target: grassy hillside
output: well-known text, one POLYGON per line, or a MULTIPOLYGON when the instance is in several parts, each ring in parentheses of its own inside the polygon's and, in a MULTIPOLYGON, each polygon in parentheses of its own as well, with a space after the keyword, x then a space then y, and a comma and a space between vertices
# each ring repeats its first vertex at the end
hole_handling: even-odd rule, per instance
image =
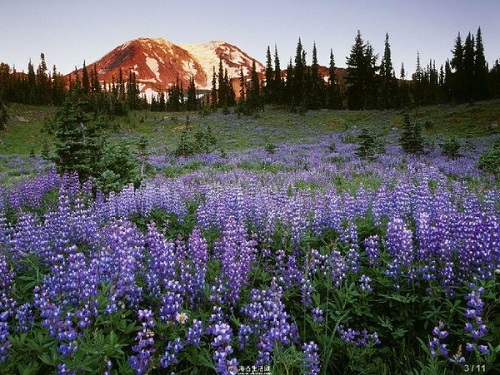
MULTIPOLYGON (((150 145, 156 152, 173 151, 183 130, 187 127, 194 130, 210 126, 218 138, 220 147, 227 151, 239 150, 256 147, 263 147, 268 143, 278 144, 284 142, 308 142, 319 136, 333 132, 339 132, 358 127, 371 127, 383 133, 402 124, 403 118, 401 111, 333 111, 325 110, 308 112, 304 115, 270 108, 252 117, 240 116, 232 113, 224 116, 221 112, 204 115, 197 112, 177 113, 131 112, 127 117, 114 119, 119 129, 117 136, 133 140, 144 134, 150 141, 150 145)), ((500 101, 496 100, 468 105, 445 105, 425 107, 411 110, 411 117, 424 125, 424 133, 432 137, 439 135, 454 135, 460 137, 485 135, 500 132, 500 101)), ((52 121, 57 109, 53 107, 44 107, 13 104, 8 107, 9 116, 8 131, 0 133, 0 154, 28 156, 32 152, 40 154, 44 142, 51 144, 54 139, 44 131, 46 121, 52 121)))

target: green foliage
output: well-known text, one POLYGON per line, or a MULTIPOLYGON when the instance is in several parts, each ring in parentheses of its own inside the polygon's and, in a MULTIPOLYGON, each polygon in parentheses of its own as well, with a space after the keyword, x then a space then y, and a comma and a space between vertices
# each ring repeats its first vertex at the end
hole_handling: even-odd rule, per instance
POLYGON ((371 159, 375 158, 375 155, 384 152, 384 144, 378 135, 366 128, 363 128, 358 136, 357 142, 358 146, 356 150, 356 154, 360 157, 364 159, 371 159))
MULTIPOLYGON (((139 183, 139 175, 137 165, 137 161, 128 146, 119 142, 105 142, 103 135, 109 124, 104 117, 99 117, 94 121, 83 109, 85 103, 68 97, 56 116, 55 125, 55 135, 57 139, 55 162, 59 173, 77 171, 81 182, 91 177, 95 178, 98 186, 103 192, 118 191, 127 183, 139 183)), ((48 144, 43 150, 44 154, 48 155, 48 144)))
POLYGON ((271 142, 271 141, 267 141, 265 147, 266 152, 270 154, 274 154, 278 146, 271 142))
POLYGON ((6 127, 7 121, 9 117, 7 113, 6 107, 1 97, 0 98, 0 130, 6 130, 6 127))
POLYGON ((408 113, 406 111, 404 114, 404 121, 402 127, 402 131, 399 140, 400 145, 405 152, 415 154, 422 153, 424 148, 424 140, 422 134, 422 130, 420 124, 417 122, 412 122, 408 113))
POLYGON ((490 149, 484 152, 480 155, 478 163, 478 167, 486 172, 499 176, 500 174, 500 140, 496 140, 496 141, 490 149))
POLYGON ((461 146, 460 142, 458 141, 456 137, 448 137, 444 142, 440 144, 441 150, 442 155, 448 157, 452 159, 455 159, 460 156, 460 153, 459 153, 461 146))
POLYGON ((199 129, 194 133, 193 137, 189 137, 190 132, 186 127, 183 131, 176 149, 174 153, 177 156, 184 156, 196 154, 201 153, 210 153, 214 151, 217 143, 217 138, 211 128, 209 124, 205 129, 199 129))
POLYGON ((139 184, 140 178, 136 160, 133 153, 127 145, 121 142, 109 142, 103 146, 101 153, 101 157, 97 165, 97 169, 99 172, 97 179, 97 185, 104 193, 108 193, 112 191, 118 192, 125 185, 131 183, 139 184))
POLYGON ((83 111, 83 103, 67 98, 58 112, 56 116, 56 126, 55 135, 57 139, 55 162, 59 172, 68 172, 77 171, 81 181, 97 174, 96 166, 100 157, 101 149, 101 141, 99 131, 99 125, 89 119, 91 118, 83 111))

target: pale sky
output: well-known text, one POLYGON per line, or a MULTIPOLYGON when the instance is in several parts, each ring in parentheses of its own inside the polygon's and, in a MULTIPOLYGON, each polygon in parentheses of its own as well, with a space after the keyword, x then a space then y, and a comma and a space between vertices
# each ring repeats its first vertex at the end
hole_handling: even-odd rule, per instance
POLYGON ((163 38, 177 44, 199 44, 214 40, 224 40, 239 47, 260 62, 265 63, 267 47, 277 44, 281 66, 284 70, 290 58, 294 58, 297 41, 300 36, 310 64, 314 40, 317 44, 319 63, 327 66, 332 48, 337 66, 344 67, 358 29, 362 34, 363 39, 371 43, 380 60, 383 54, 385 34, 389 33, 393 64, 398 75, 403 62, 408 76, 414 72, 418 50, 424 68, 432 58, 438 67, 451 57, 451 50, 459 31, 464 39, 469 31, 475 35, 479 26, 481 27, 487 62, 491 65, 500 57, 500 0, 301 0, 250 0, 246 1, 228 0, 173 1, 167 0, 137 1, 73 0, 0 0, 0 61, 25 71, 30 57, 36 67, 43 51, 49 70, 55 64, 60 72, 69 73, 76 66, 81 67, 84 59, 88 66, 122 43, 140 37, 163 38))

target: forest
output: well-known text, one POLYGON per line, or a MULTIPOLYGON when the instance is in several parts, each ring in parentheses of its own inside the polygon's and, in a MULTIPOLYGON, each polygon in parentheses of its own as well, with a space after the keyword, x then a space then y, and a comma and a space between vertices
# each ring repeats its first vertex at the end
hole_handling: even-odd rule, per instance
POLYGON ((460 103, 492 99, 500 97, 500 61, 496 60, 490 69, 485 59, 482 33, 479 27, 475 35, 469 32, 464 41, 459 32, 452 47, 452 56, 437 68, 436 61, 422 62, 417 52, 415 71, 411 75, 402 64, 397 74, 392 61, 389 35, 386 33, 385 46, 381 60, 369 42, 364 41, 359 30, 346 61, 347 68, 339 69, 336 65, 334 53, 330 52, 329 67, 323 67, 318 64, 316 45, 313 45, 311 63, 307 63, 306 52, 299 38, 295 57, 283 70, 276 45, 272 56, 270 47, 267 48, 265 74, 260 74, 253 69, 250 76, 229 77, 220 62, 218 70, 214 66, 211 90, 201 92, 197 89, 193 79, 187 90, 174 81, 169 87, 159 88, 159 94, 149 102, 140 92, 135 73, 120 70, 119 76, 108 82, 100 81, 95 66, 88 68, 84 61, 81 75, 76 71, 67 77, 58 72, 55 65, 49 74, 43 53, 36 69, 30 60, 26 73, 17 71, 4 63, 0 64, 0 97, 3 101, 15 103, 60 105, 75 87, 90 99, 98 110, 120 115, 131 109, 149 109, 153 111, 170 111, 193 110, 203 107, 212 108, 226 108, 236 106, 241 110, 262 109, 266 105, 283 106, 291 110, 312 110, 321 108, 358 110, 406 108, 447 103, 460 103), (240 87, 237 94, 234 87, 240 87))

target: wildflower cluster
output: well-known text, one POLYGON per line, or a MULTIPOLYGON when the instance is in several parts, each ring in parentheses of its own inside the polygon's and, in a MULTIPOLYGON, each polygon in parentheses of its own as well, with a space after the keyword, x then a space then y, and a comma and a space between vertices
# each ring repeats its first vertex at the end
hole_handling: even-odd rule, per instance
MULTIPOLYGON (((177 177, 154 176, 139 187, 129 186, 105 196, 91 180, 81 183, 77 174, 59 174, 51 170, 13 186, 0 186, 0 373, 17 373, 19 362, 29 363, 35 351, 43 361, 32 372, 71 374, 87 368, 94 373, 193 370, 200 362, 222 374, 243 366, 288 366, 291 371, 311 374, 352 372, 356 362, 373 365, 373 374, 383 370, 366 356, 381 358, 389 351, 396 357, 415 358, 413 363, 437 363, 443 367, 476 357, 487 361, 499 337, 492 318, 498 291, 495 270, 500 269, 500 193, 492 180, 483 179, 473 162, 478 156, 465 150, 458 160, 440 158, 440 153, 403 156, 398 145, 388 146, 391 152, 361 161, 355 148, 334 134, 335 150, 330 150, 331 138, 307 145, 281 145, 273 155, 258 149, 231 154, 225 159, 200 154, 180 159, 158 155, 148 158, 153 168, 181 167, 194 163, 204 166, 177 177), (423 335, 422 323, 436 316, 439 322, 429 339, 423 335), (416 339, 421 339, 432 357, 424 357, 416 339)), ((386 370, 396 373, 401 369, 389 359, 386 370)))

